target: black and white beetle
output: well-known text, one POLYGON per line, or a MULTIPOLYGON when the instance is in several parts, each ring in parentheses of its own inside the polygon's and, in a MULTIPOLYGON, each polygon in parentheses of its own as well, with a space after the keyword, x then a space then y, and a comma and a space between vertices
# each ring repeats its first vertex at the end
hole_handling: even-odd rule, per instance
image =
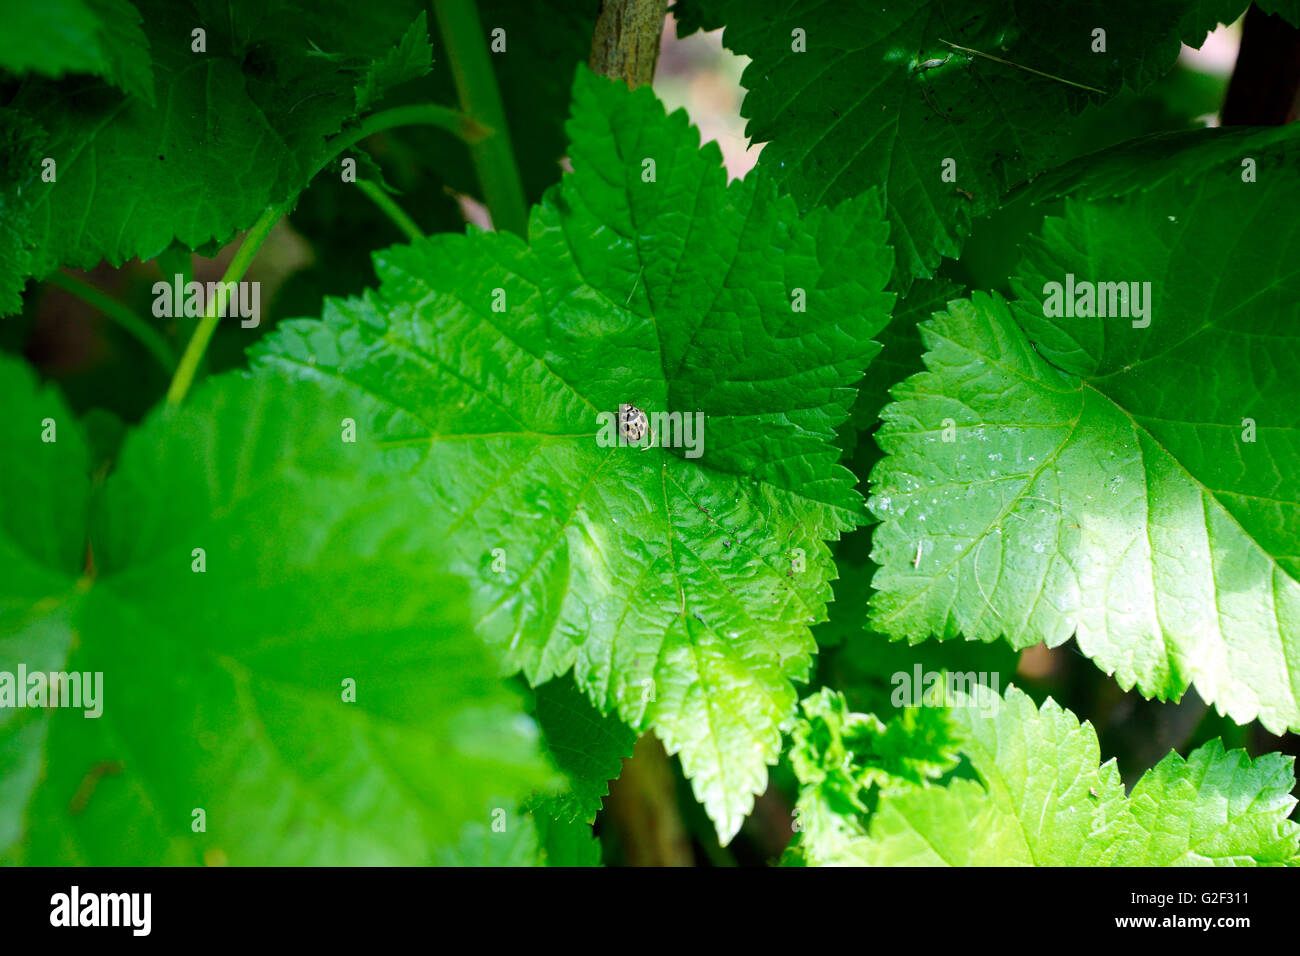
POLYGON ((640 408, 629 404, 621 404, 619 410, 619 424, 622 435, 630 442, 639 442, 646 434, 649 427, 648 417, 640 408))

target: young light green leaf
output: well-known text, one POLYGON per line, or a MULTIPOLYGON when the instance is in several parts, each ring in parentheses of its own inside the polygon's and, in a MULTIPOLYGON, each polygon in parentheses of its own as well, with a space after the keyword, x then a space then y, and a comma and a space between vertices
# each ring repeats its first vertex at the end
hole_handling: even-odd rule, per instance
POLYGON ((748 92, 743 107, 751 140, 766 143, 759 163, 784 181, 803 209, 838 202, 872 184, 884 184, 902 286, 914 276, 930 275, 942 257, 957 257, 973 218, 993 211, 1010 186, 1058 162, 1072 112, 1127 85, 1138 91, 1174 67, 1181 40, 1198 46, 1216 21, 1232 22, 1247 5, 1241 0, 1167 0, 1138 7, 1122 0, 1077 4, 1021 3, 1010 0, 915 0, 885 4, 829 4, 814 0, 682 0, 674 8, 682 33, 726 26, 722 41, 734 52, 753 58, 741 81, 748 92))
POLYGON ((1297 801, 1290 795, 1295 783, 1294 758, 1278 753, 1267 753, 1253 759, 1243 750, 1226 751, 1217 737, 1185 758, 1172 751, 1141 778, 1128 798, 1130 827, 1107 861, 1111 866, 1237 865, 1295 863, 1300 849, 1300 828, 1288 818, 1297 801))
POLYGON ((1017 303, 979 294, 923 325, 928 370, 899 385, 877 437, 888 456, 874 470, 872 508, 883 522, 875 532, 874 628, 897 637, 992 640, 1004 634, 1016 647, 1069 640, 1121 683, 1151 696, 1177 698, 1194 682, 1201 697, 1241 723, 1257 718, 1274 732, 1300 725, 1300 474, 1292 465, 1300 451, 1300 271, 1300 230, 1289 212, 1300 199, 1300 173, 1279 167, 1250 183, 1230 164, 1189 189, 1176 180, 1120 201, 1067 204, 1064 220, 1050 219, 1022 264, 1017 303), (1105 306, 1107 317, 1052 317, 1075 281, 1070 309, 1105 306))
MULTIPOLYGON (((312 384, 225 377, 207 384, 180 413, 159 411, 128 439, 91 519, 94 574, 57 603, 6 590, 5 609, 26 598, 31 624, 0 651, 5 663, 102 675, 93 708, 51 710, 46 733, 0 730, 0 762, 41 769, 39 786, 0 789, 0 830, 5 858, 29 864, 311 864, 424 863, 503 801, 549 785, 553 775, 540 755, 536 727, 497 676, 497 664, 472 633, 462 585, 438 569, 438 544, 420 519, 409 482, 368 468, 375 453, 363 433, 355 443, 344 441, 344 418, 364 417, 356 401, 331 396, 312 384)), ((5 526, 17 541, 50 510, 36 494, 18 500, 5 496, 5 526)), ((20 413, 49 402, 29 397, 16 403, 20 413)), ((60 430, 71 453, 75 429, 60 430)), ((12 588, 12 559, 0 577, 12 588)), ((5 387, 22 378, 6 368, 5 387)))
POLYGON ((1220 740, 1211 741, 1184 760, 1173 752, 1143 776, 1127 799, 1113 760, 1100 765, 1096 732, 1050 699, 1039 709, 1022 692, 1010 687, 1004 701, 992 697, 984 702, 1000 706, 956 706, 951 713, 965 741, 962 748, 982 781, 960 779, 945 787, 898 789, 883 794, 866 835, 846 846, 833 862, 872 865, 1080 866, 1277 865, 1293 860, 1300 848, 1300 827, 1286 818, 1297 801, 1288 794, 1294 784, 1293 759, 1276 753, 1252 759, 1242 751, 1225 752, 1220 740))
POLYGON ((384 411, 374 424, 397 466, 420 474, 430 493, 426 521, 442 529, 456 568, 475 579, 484 632, 535 685, 571 670, 598 709, 655 733, 681 761, 725 842, 735 833, 780 750, 780 729, 797 703, 791 681, 805 678, 814 647, 808 626, 824 616, 833 569, 824 543, 859 522, 859 500, 831 442, 887 318, 889 255, 874 195, 803 217, 762 176, 728 186, 716 146, 704 147, 682 112, 668 116, 649 90, 635 91, 579 71, 570 130, 574 171, 532 214, 529 246, 506 234, 440 236, 378 255, 379 291, 329 305, 322 321, 286 323, 256 354, 258 365, 334 383, 347 394, 377 396, 384 411), (663 419, 640 445, 618 444, 614 417, 623 404, 684 417, 668 433, 663 419))
POLYGON ((811 865, 833 862, 866 833, 861 821, 873 807, 880 791, 898 787, 923 786, 951 771, 958 759, 958 740, 945 707, 908 708, 886 722, 871 714, 852 713, 843 694, 825 688, 800 702, 802 714, 793 731, 789 759, 800 786, 794 817, 799 838, 784 862, 811 865))

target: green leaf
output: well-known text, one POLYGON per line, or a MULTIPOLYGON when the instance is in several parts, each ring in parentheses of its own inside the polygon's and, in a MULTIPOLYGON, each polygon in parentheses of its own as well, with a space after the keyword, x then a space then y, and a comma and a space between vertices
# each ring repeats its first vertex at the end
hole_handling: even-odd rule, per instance
POLYGON ((1280 753, 1268 753, 1253 759, 1243 750, 1226 751, 1220 739, 1214 739, 1185 758, 1172 751, 1140 779, 1130 795, 1128 805, 1132 825, 1108 862, 1111 866, 1186 865, 1210 865, 1294 862, 1300 847, 1300 828, 1288 818, 1297 801, 1290 795, 1295 783, 1294 758, 1280 753))
MULTIPOLYGON (((5 468, 0 471, 0 500, 9 506, 0 512, 0 554, 4 555, 8 593, 33 597, 53 594, 78 576, 85 562, 85 537, 90 452, 76 420, 55 388, 38 384, 26 363, 0 354, 0 405, 7 411, 0 419, 0 444, 6 449, 5 468)), ((11 634, 15 619, 6 614, 26 607, 5 608, 5 631, 11 634)))
POLYGON ((759 163, 780 177, 804 210, 843 200, 870 184, 884 183, 902 288, 912 276, 928 276, 943 257, 958 257, 972 218, 996 209, 1003 194, 1016 183, 1057 163, 1072 129, 1070 114, 1127 86, 1138 91, 1174 67, 1181 40, 1198 45, 1215 22, 1235 20, 1246 4, 1236 0, 1200 4, 1184 0, 1160 0, 1138 6, 1119 0, 1099 0, 1085 4, 1039 4, 1000 0, 909 0, 903 3, 847 5, 803 0, 683 0, 674 7, 681 34, 725 25, 725 46, 753 60, 743 76, 748 137, 766 144, 759 163), (1093 53, 1093 30, 1106 30, 1106 53, 1093 53), (955 161, 955 182, 942 179, 944 160, 955 161), (802 30, 807 50, 797 52, 795 30, 802 30))
MULTIPOLYGON (((576 67, 589 59, 598 4, 568 0, 477 0, 479 19, 485 34, 484 43, 490 43, 492 30, 504 30, 505 49, 490 56, 506 116, 512 146, 527 200, 534 202, 559 179, 567 145, 564 124, 576 67)), ((409 148, 420 151, 443 184, 457 192, 482 197, 475 169, 462 145, 450 141, 445 131, 434 129, 410 129, 398 134, 409 148)), ((450 70, 436 71, 429 84, 434 98, 452 104, 459 99, 450 70)), ((434 38, 437 61, 449 62, 450 54, 441 35, 434 38)))
POLYGON ((919 280, 896 302, 890 322, 876 337, 882 346, 881 354, 873 360, 872 373, 859 384, 859 392, 848 421, 840 430, 840 444, 847 456, 846 461, 854 475, 867 475, 879 456, 879 450, 868 434, 878 426, 880 410, 890 401, 889 390, 893 385, 922 368, 921 357, 925 350, 917 324, 944 309, 947 302, 961 296, 962 288, 942 277, 929 280, 919 280))
POLYGON ((557 820, 534 811, 533 822, 539 833, 543 864, 550 867, 597 867, 602 865, 601 847, 590 826, 579 821, 557 820))
POLYGON ((1068 201, 1064 219, 1051 219, 1021 265, 1017 302, 978 294, 924 325, 927 370, 898 386, 878 438, 887 455, 873 473, 872 509, 884 522, 876 529, 873 627, 896 637, 992 640, 1003 634, 1017 647, 1077 639, 1080 649, 1126 688, 1136 685, 1147 696, 1178 698, 1194 682, 1202 698, 1241 723, 1257 718, 1271 730, 1300 727, 1300 473, 1292 466, 1300 449, 1300 271, 1300 231, 1289 212, 1300 199, 1300 177, 1294 169, 1262 168, 1259 182, 1243 182, 1236 161, 1217 166, 1191 189, 1176 180, 1120 200, 1090 204, 1068 201), (1068 274, 1090 282, 1150 282, 1149 328, 1140 318, 1046 318, 1047 282, 1065 282, 1068 274))
MULTIPOLYGON (((423 864, 456 839, 463 824, 552 779, 539 751, 536 727, 498 677, 496 661, 473 636, 463 585, 439 570, 438 543, 419 519, 410 482, 366 467, 375 454, 368 441, 343 442, 341 421, 364 415, 358 401, 330 395, 310 383, 227 377, 210 381, 181 412, 161 410, 129 437, 90 521, 96 576, 31 609, 33 624, 4 645, 5 663, 102 675, 98 718, 64 707, 50 712, 43 757, 38 733, 0 736, 0 761, 43 767, 35 793, 0 789, 0 832, 12 839, 21 817, 26 836, 7 853, 25 864, 423 864)), ((6 528, 50 519, 39 495, 21 499, 22 519, 6 495, 6 528)), ((4 381, 20 393, 17 409, 35 414, 48 399, 23 397, 22 376, 7 368, 4 381)), ((32 587, 16 593, 6 565, 4 608, 32 597, 32 587)))
MULTIPOLYGON (((325 142, 356 117, 359 80, 370 98, 381 93, 379 83, 409 76, 410 62, 390 63, 395 43, 407 44, 419 24, 407 31, 421 7, 412 0, 383 0, 369 6, 362 25, 349 15, 323 16, 306 0, 276 4, 271 12, 260 0, 185 2, 141 0, 161 98, 156 105, 124 96, 97 83, 72 84, 36 80, 23 84, 11 105, 48 134, 41 155, 56 160, 56 181, 33 180, 26 223, 3 222, 0 232, 20 229, 33 254, 18 274, 42 277, 62 265, 89 267, 105 260, 116 266, 133 257, 152 258, 176 240, 191 249, 230 239, 237 230, 248 227, 269 204, 296 196, 326 159, 325 142), (191 30, 205 29, 205 53, 192 50, 191 30), (310 42, 303 37, 303 23, 312 23, 310 42), (381 59, 387 66, 366 67, 381 59)), ((15 264, 0 259, 0 300, 13 303, 15 264)), ((0 252, 14 244, 14 238, 0 238, 0 252)))
POLYGON ((786 863, 798 861, 812 866, 834 861, 865 834, 858 818, 871 812, 878 789, 926 785, 956 767, 958 743, 946 707, 908 708, 886 723, 871 714, 852 713, 843 694, 825 688, 800 702, 802 714, 793 731, 789 759, 801 787, 795 810, 799 845, 786 863))
POLYGON ((1288 170, 1300 165, 1300 129, 1290 125, 1275 127, 1226 127, 1162 133, 1141 137, 1100 152, 1084 156, 1041 175, 1015 195, 1033 203, 1069 196, 1089 199, 1118 197, 1167 182, 1187 185, 1209 173, 1221 176, 1226 172, 1259 180, 1275 170, 1288 170))
POLYGON ((866 627, 872 579, 878 568, 869 558, 872 529, 864 526, 845 536, 835 547, 835 562, 840 577, 834 582, 834 598, 829 607, 828 619, 813 630, 819 649, 817 681, 843 692, 851 708, 887 718, 911 703, 913 689, 922 692, 934 674, 944 673, 960 687, 979 682, 996 688, 1008 685, 1016 671, 1020 654, 1005 642, 911 643, 891 639, 866 627))
POLYGON ((6 27, 0 34, 0 68, 19 74, 33 72, 56 78, 72 73, 88 73, 101 76, 122 90, 153 104, 154 89, 148 41, 141 27, 141 16, 129 0, 0 0, 0 20, 6 27))
POLYGON ((1040 709, 1024 694, 1011 687, 1004 700, 987 698, 982 706, 957 706, 951 712, 965 741, 962 748, 982 781, 957 779, 947 787, 899 789, 883 794, 866 836, 853 841, 833 862, 875 865, 1075 866, 1274 865, 1292 861, 1300 847, 1300 827, 1286 818, 1297 802, 1288 793, 1294 783, 1293 758, 1271 753, 1252 760, 1244 751, 1226 751, 1216 739, 1184 759, 1173 752, 1143 776, 1127 799, 1113 760, 1100 765, 1096 732, 1049 699, 1040 709))
POLYGON ((567 777, 570 787, 568 793, 547 798, 549 813, 558 820, 594 822, 608 791, 608 782, 618 777, 624 759, 631 756, 636 737, 635 732, 615 717, 601 715, 569 678, 550 680, 535 690, 535 716, 542 730, 544 741, 553 762, 567 777))
MULTIPOLYGON (((1062 144, 1062 157, 1071 161, 1046 171, 1008 193, 999 209, 973 222, 960 259, 944 267, 943 272, 969 288, 1009 293, 1009 276, 1015 273, 1021 246, 1041 228, 1044 215, 1060 214, 1059 204, 1044 205, 1042 200, 1054 197, 1041 191, 1049 182, 1065 175, 1065 170, 1077 170, 1078 178, 1091 180, 1111 156, 1124 155, 1131 145, 1135 152, 1116 165, 1115 185, 1120 192, 1146 187, 1169 171, 1165 161, 1175 155, 1173 149, 1154 163, 1144 162, 1140 152, 1141 142, 1156 135, 1193 130, 1204 133, 1204 117, 1217 112, 1224 99, 1229 77, 1197 72, 1181 63, 1172 71, 1139 93, 1125 90, 1102 103, 1088 107, 1071 125, 1071 133, 1062 144)), ((1076 196, 1099 194, 1079 191, 1076 196)), ((1193 135, 1181 143, 1195 142, 1193 135)), ((1166 137, 1171 145, 1179 139, 1166 137)))
POLYGON ((601 865, 601 851, 589 825, 580 822, 556 820, 549 805, 526 812, 503 808, 494 812, 491 822, 474 822, 465 825, 457 843, 439 853, 437 863, 442 866, 541 867, 597 867, 601 865))
POLYGON ((1280 15, 1295 26, 1300 26, 1300 3, 1295 0, 1256 0, 1256 4, 1265 13, 1280 15))
MULTIPOLYGON (((85 562, 85 534, 89 488, 88 474, 90 454, 76 421, 55 388, 39 386, 25 364, 0 355, 0 441, 6 453, 0 473, 0 581, 0 672, 14 675, 20 662, 49 671, 65 660, 72 637, 70 617, 76 594, 76 581, 85 562)), ((22 826, 20 808, 27 802, 42 773, 41 750, 50 723, 48 710, 0 706, 0 854, 20 837, 22 826)))
POLYGON ((824 543, 859 522, 860 502, 831 442, 887 317, 889 258, 878 206, 872 195, 803 218, 762 176, 727 186, 716 145, 703 148, 682 111, 667 117, 650 90, 630 91, 581 69, 575 85, 570 175, 532 214, 529 246, 504 233, 440 237, 378 254, 379 291, 328 305, 322 321, 286 323, 254 356, 261 366, 334 383, 347 394, 377 396, 384 410, 374 425, 396 466, 419 473, 431 496, 426 520, 442 529, 456 569, 475 579, 483 631, 535 685, 571 670, 596 707, 639 729, 651 727, 681 762, 725 842, 735 833, 780 749, 780 729, 797 703, 791 681, 805 679, 814 647, 808 626, 824 616, 833 569, 824 543), (655 444, 609 446, 613 417, 624 402, 654 413, 704 415, 702 457, 656 433, 655 444), (792 311, 796 288, 806 295, 806 311, 792 311))
POLYGON ((404 34, 396 47, 369 67, 356 87, 356 115, 362 115, 383 97, 386 91, 403 83, 423 76, 429 73, 432 67, 432 53, 428 31, 427 14, 423 9, 404 34))
POLYGON ((30 234, 30 221, 34 191, 40 177, 45 135, 37 125, 15 110, 0 107, 0 316, 20 311, 22 307, 21 293, 27 277, 32 271, 32 240, 30 234))

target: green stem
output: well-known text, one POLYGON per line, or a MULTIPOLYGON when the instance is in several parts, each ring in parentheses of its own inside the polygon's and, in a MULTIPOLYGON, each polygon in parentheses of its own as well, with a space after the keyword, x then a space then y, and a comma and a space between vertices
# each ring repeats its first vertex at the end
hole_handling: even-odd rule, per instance
POLYGON ((471 146, 490 137, 491 130, 475 119, 455 110, 434 104, 418 104, 389 109, 370 115, 354 128, 337 134, 326 146, 325 159, 321 164, 321 168, 342 152, 364 139, 379 132, 400 126, 427 125, 444 129, 471 146))
MULTIPOLYGON (((471 144, 489 133, 481 124, 457 111, 432 104, 418 104, 390 109, 369 116, 355 128, 338 134, 327 145, 325 157, 318 170, 342 152, 369 136, 390 128, 406 125, 431 125, 446 129, 471 144)), ((222 295, 208 302, 203 316, 190 339, 173 376, 166 399, 168 405, 174 407, 181 403, 191 386, 224 307, 222 295)), ((223 292, 226 283, 239 282, 251 264, 253 258, 274 226, 296 200, 296 196, 287 201, 268 207, 249 230, 221 280, 223 292)), ((409 227, 419 230, 408 218, 409 227)), ((367 191, 376 202, 381 201, 367 191)))
POLYGON ((356 183, 360 189, 407 237, 413 241, 425 238, 424 234, 412 218, 376 183, 370 180, 360 179, 356 183))
POLYGON ((160 332, 143 319, 136 315, 120 302, 85 281, 62 272, 57 272, 45 279, 48 283, 74 295, 96 308, 115 322, 136 339, 158 362, 169 375, 176 367, 176 358, 166 340, 160 332))
MULTIPOLYGON (((171 349, 161 333, 116 300, 83 280, 58 272, 50 276, 46 281, 84 300, 101 311, 139 341, 172 377, 166 402, 173 407, 180 404, 191 386, 225 304, 221 295, 208 302, 204 315, 197 325, 178 364, 171 349)), ((321 169, 340 153, 369 136, 390 128, 407 125, 430 125, 442 128, 472 145, 488 137, 491 131, 472 118, 458 111, 433 104, 418 104, 390 109, 369 116, 355 128, 338 134, 328 145, 321 169)), ((291 205, 292 201, 269 207, 250 229, 222 279, 222 284, 240 281, 258 250, 275 224, 291 205)), ((418 226, 375 184, 362 180, 362 189, 410 239, 424 238, 418 226)), ((178 247, 167 250, 159 259, 164 272, 182 271, 187 283, 191 274, 190 251, 178 247)))
POLYGON ((288 208, 288 202, 269 206, 248 231, 242 244, 232 259, 221 280, 221 292, 207 303, 204 315, 189 342, 172 379, 166 398, 168 406, 177 407, 188 392, 224 307, 224 289, 226 283, 239 282, 249 267, 254 256, 273 228, 288 208))
POLYGON ((673 765, 662 745, 652 733, 646 733, 635 743, 632 756, 625 760, 619 777, 611 783, 609 796, 605 802, 606 819, 617 836, 628 866, 693 866, 694 861, 689 838, 679 809, 673 765))
POLYGON ((483 30, 473 0, 432 0, 463 112, 490 128, 491 134, 470 145, 470 152, 489 212, 496 227, 527 237, 527 208, 519 172, 515 160, 505 115, 483 30))

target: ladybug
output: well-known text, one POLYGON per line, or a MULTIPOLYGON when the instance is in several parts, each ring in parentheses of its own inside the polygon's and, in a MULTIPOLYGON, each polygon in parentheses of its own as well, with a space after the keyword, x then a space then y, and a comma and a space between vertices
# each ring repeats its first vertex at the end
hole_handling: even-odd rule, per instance
POLYGON ((633 405, 627 404, 621 404, 619 410, 619 424, 621 433, 630 442, 638 442, 647 434, 649 426, 648 418, 644 411, 633 405))

